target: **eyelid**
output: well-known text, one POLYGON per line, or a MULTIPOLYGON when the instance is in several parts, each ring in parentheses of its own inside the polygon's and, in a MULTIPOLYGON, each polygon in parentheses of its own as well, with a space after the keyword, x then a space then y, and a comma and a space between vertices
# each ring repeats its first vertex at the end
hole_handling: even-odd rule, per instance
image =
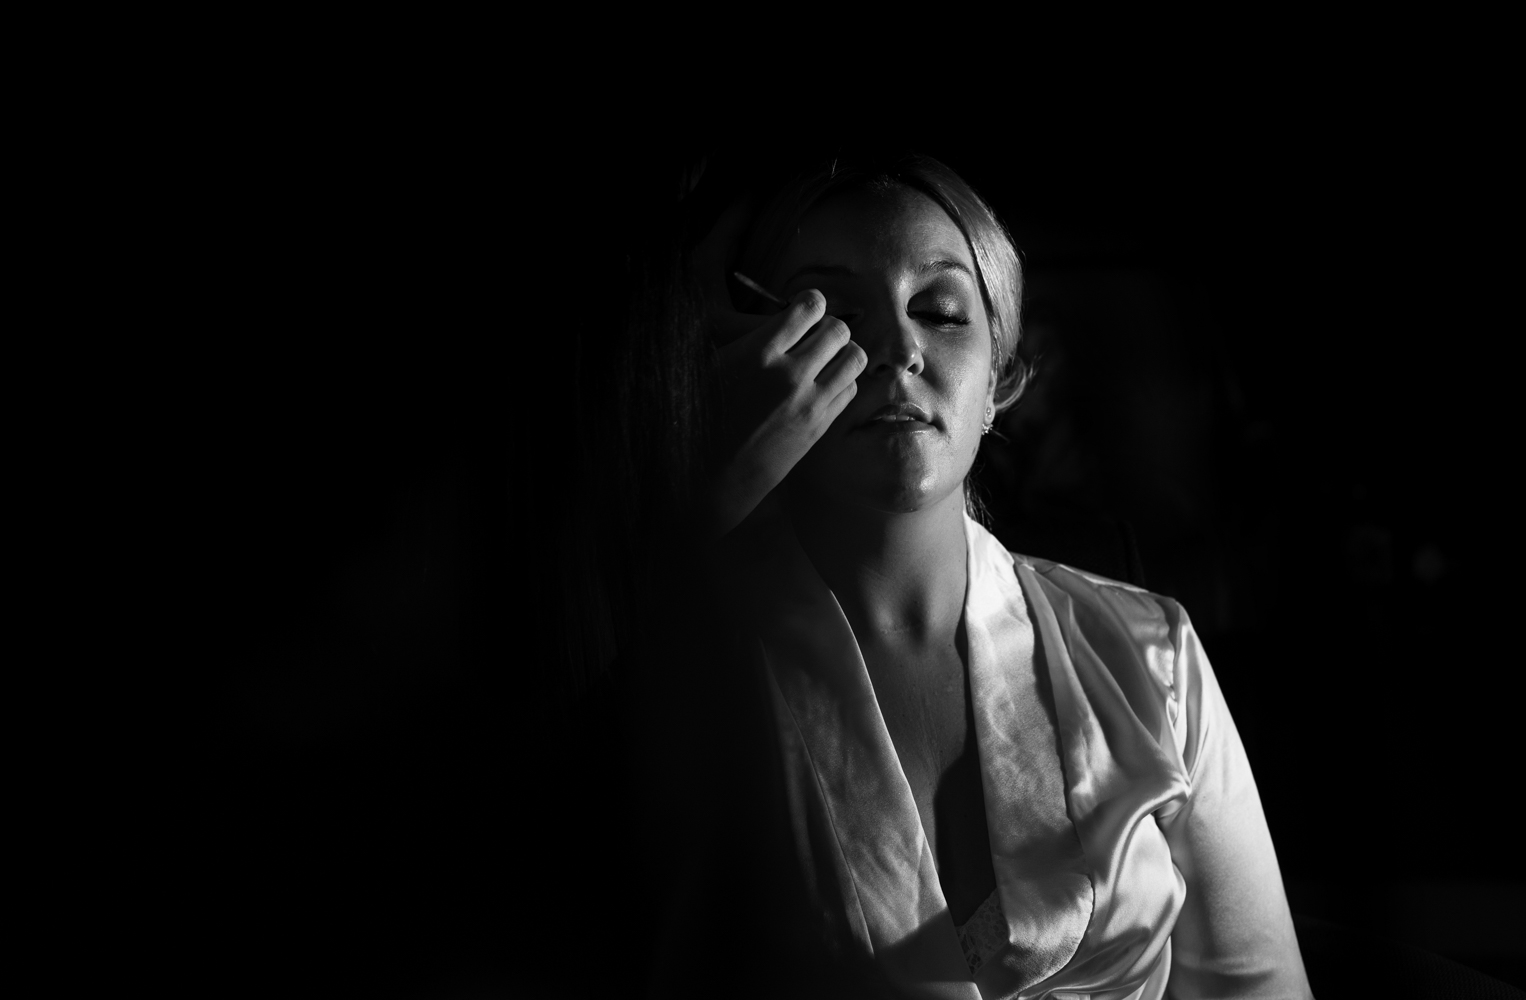
POLYGON ((936 321, 937 325, 947 325, 966 326, 971 323, 971 319, 961 311, 949 313, 938 311, 921 310, 912 313, 911 315, 928 320, 936 321))
POLYGON ((968 303, 968 296, 959 292, 944 288, 933 287, 923 290, 910 298, 909 303, 922 303, 958 309, 964 309, 968 303))

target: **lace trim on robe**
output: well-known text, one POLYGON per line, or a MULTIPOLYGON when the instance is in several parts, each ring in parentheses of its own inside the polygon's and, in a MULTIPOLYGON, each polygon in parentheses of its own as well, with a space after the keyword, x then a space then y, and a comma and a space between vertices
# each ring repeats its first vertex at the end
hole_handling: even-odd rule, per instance
POLYGON ((964 924, 957 926, 956 929, 965 959, 972 976, 1009 943, 1007 923, 998 892, 993 890, 964 924))

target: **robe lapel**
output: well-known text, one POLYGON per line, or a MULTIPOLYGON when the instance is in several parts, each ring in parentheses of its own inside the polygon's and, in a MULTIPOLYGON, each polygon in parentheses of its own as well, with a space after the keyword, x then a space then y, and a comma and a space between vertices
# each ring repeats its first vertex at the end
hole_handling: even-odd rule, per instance
POLYGON ((732 537, 727 555, 734 586, 763 645, 782 705, 812 773, 795 777, 813 782, 834 843, 827 846, 836 863, 849 925, 893 979, 919 996, 977 999, 980 994, 969 976, 911 791, 880 713, 859 647, 841 608, 798 543, 781 510, 761 510, 732 537))
POLYGON ((1081 844, 1066 808, 1066 790, 1056 725, 1047 708, 1039 672, 1046 660, 1036 654, 1035 634, 1010 555, 983 527, 966 520, 969 574, 965 611, 969 680, 997 892, 1007 924, 1009 947, 978 971, 977 980, 987 996, 1012 996, 1060 971, 1076 952, 1093 914, 1093 890, 1081 844))
POLYGON ((1094 896, 1091 918, 1083 941, 1064 971, 1045 987, 1084 990, 1093 984, 1144 981, 1165 955, 1169 937, 1155 933, 1156 928, 1173 925, 1186 889, 1172 863, 1168 847, 1153 817, 1173 811, 1187 795, 1186 782, 1174 760, 1174 748, 1164 750, 1136 715, 1112 673, 1077 624, 1072 598, 1018 559, 1012 565, 1032 614, 1052 694, 1065 777, 1067 813, 1075 829, 1094 896))
POLYGON ((769 503, 728 540, 723 577, 760 640, 771 669, 798 802, 819 813, 817 850, 829 858, 850 930, 908 995, 959 998, 1036 996, 1056 989, 1123 997, 1168 960, 1168 938, 1153 929, 1173 922, 1184 891, 1151 814, 1169 809, 1186 794, 1180 769, 1138 718, 1111 672, 1078 626, 1071 597, 1009 554, 982 527, 966 522, 969 564, 965 607, 970 683, 998 897, 1007 921, 1010 947, 970 978, 910 789, 883 721, 861 653, 841 608, 802 550, 783 512, 769 503), (1158 891, 1143 891, 1145 882, 1163 882, 1158 891), (1116 889, 1128 878, 1127 899, 1116 889))

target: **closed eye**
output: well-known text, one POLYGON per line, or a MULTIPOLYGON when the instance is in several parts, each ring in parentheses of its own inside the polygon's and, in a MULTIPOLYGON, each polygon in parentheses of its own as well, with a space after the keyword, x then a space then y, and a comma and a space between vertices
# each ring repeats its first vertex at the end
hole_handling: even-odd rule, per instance
POLYGON ((937 326, 954 327, 968 326, 971 321, 968 317, 958 313, 951 313, 939 311, 924 311, 912 313, 912 316, 937 326))

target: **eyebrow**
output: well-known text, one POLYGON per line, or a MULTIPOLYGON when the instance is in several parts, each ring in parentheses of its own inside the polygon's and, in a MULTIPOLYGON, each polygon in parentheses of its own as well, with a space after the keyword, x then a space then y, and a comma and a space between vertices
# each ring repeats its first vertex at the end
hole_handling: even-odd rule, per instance
POLYGON ((940 273, 951 271, 960 271, 973 280, 975 276, 968 266, 955 259, 949 258, 940 258, 920 264, 917 269, 917 274, 940 273))
MULTIPOLYGON (((785 281, 786 285, 800 277, 807 275, 859 277, 858 272, 845 265, 817 264, 807 264, 794 271, 785 281)), ((915 272, 919 275, 956 271, 961 272, 974 281, 975 275, 964 263, 952 258, 937 258, 918 265, 915 272)))

